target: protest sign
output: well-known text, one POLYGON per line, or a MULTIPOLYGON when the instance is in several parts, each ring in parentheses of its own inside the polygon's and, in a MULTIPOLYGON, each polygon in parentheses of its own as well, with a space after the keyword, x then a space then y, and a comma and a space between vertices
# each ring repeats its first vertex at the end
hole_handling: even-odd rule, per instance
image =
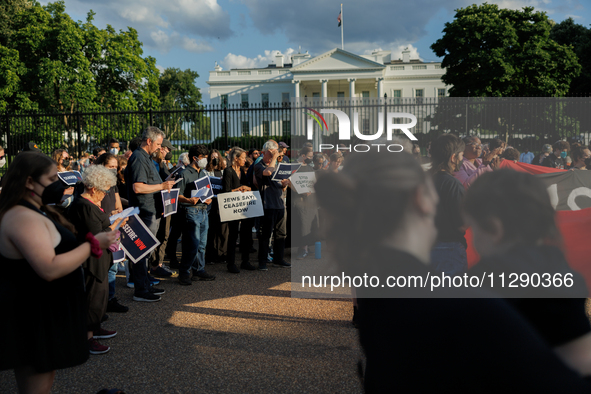
POLYGON ((276 181, 280 181, 284 179, 287 179, 293 174, 301 167, 301 163, 288 164, 290 163, 279 163, 279 165, 277 169, 273 175, 272 180, 276 181))
POLYGON ((220 218, 221 222, 224 222, 248 218, 264 216, 262 201, 259 191, 255 191, 253 192, 236 192, 222 193, 218 195, 220 218))
POLYGON ((75 185, 77 182, 82 181, 82 178, 80 172, 76 171, 69 171, 67 172, 58 172, 58 176, 62 182, 64 182, 66 185, 71 186, 75 185))
MULTIPOLYGON (((110 216, 110 223, 113 224, 117 219, 129 217, 135 214, 139 214, 140 212, 139 208, 135 207, 130 207, 117 214, 110 216)), ((120 222, 116 227, 114 230, 116 230, 120 228, 122 222, 120 222)))
POLYGON ((179 166, 181 167, 177 167, 174 171, 172 171, 168 177, 168 179, 172 180, 176 180, 180 179, 181 173, 185 168, 184 166, 179 166))
POLYGON ((160 243, 142 221, 139 216, 134 214, 133 216, 129 217, 128 223, 121 227, 121 247, 129 259, 136 263, 147 255, 159 245, 160 243))
POLYGON ((178 204, 178 198, 180 189, 171 189, 170 192, 166 190, 161 191, 164 209, 164 217, 166 217, 177 212, 178 204))
POLYGON ((125 260, 125 252, 121 249, 114 252, 113 253, 113 263, 117 263, 122 262, 125 260))
POLYGON ((214 196, 212 198, 216 198, 218 194, 222 192, 223 188, 222 183, 222 179, 218 177, 209 177, 214 196))
POLYGON ((299 194, 310 193, 314 193, 314 186, 316 179, 315 172, 309 171, 311 172, 298 172, 292 175, 290 178, 291 183, 295 190, 299 194))
MULTIPOLYGON (((210 177, 204 177, 199 179, 194 182, 195 186, 195 190, 197 191, 196 196, 199 197, 201 202, 203 203, 207 200, 212 198, 214 195, 210 181, 210 177)), ((192 196, 193 198, 193 191, 192 196)))

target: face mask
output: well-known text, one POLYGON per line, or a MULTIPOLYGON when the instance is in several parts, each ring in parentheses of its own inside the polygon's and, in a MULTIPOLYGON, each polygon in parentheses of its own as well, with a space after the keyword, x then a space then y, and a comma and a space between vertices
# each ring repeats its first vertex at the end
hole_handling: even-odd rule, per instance
POLYGON ((172 153, 170 152, 168 152, 165 157, 164 159, 168 161, 170 161, 172 158, 172 153))
POLYGON ((2 167, 6 164, 6 160, 5 158, 1 158, 3 159, 0 159, 0 167, 2 167))
POLYGON ((313 161, 313 159, 307 158, 304 160, 304 163, 308 165, 312 163, 313 161))
POLYGON ((564 152, 564 151, 560 153, 560 157, 564 159, 567 157, 567 152, 564 152))
POLYGON ((109 153, 114 154, 112 155, 117 155, 119 153, 119 149, 115 148, 111 148, 109 151, 109 153))
POLYGON ((217 158, 213 158, 211 162, 212 166, 215 167, 219 164, 219 159, 217 158))
POLYGON ((63 167, 67 168, 70 164, 70 161, 68 160, 63 160, 63 164, 62 162, 63 167))
POLYGON ((198 167, 201 168, 201 169, 206 167, 207 165, 207 159, 205 158, 201 158, 203 159, 199 159, 197 165, 198 163, 198 167))
POLYGON ((116 177, 117 173, 117 169, 109 169, 109 171, 111 171, 116 177))
MULTIPOLYGON (((41 196, 42 202, 44 205, 55 204, 59 204, 63 196, 64 192, 66 188, 60 180, 57 180, 49 185, 45 186, 41 196)), ((42 186, 39 182, 36 182, 42 186)), ((38 194, 34 192, 34 190, 33 193, 38 194)))

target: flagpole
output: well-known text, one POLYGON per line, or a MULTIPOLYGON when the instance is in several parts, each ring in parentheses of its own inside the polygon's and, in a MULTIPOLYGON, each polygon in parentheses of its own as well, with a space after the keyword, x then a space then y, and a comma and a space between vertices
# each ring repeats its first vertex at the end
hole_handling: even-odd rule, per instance
POLYGON ((344 43, 343 32, 344 24, 342 8, 342 2, 341 5, 341 34, 342 50, 344 50, 344 43))

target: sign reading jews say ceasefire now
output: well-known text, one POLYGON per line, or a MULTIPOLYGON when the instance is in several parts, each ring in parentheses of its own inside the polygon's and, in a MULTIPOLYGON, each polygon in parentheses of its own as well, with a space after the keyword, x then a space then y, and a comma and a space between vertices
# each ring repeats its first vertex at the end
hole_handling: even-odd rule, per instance
POLYGON ((259 191, 252 192, 236 192, 222 193, 218 195, 219 203, 220 218, 221 222, 240 220, 248 218, 264 216, 263 206, 259 191))

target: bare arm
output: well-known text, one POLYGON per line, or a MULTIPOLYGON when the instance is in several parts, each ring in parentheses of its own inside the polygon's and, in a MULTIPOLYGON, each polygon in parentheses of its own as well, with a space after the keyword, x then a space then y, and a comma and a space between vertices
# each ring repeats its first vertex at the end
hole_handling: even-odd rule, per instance
POLYGON ((148 185, 144 183, 137 182, 133 184, 133 189, 136 194, 150 194, 158 192, 164 190, 170 190, 174 185, 174 181, 166 181, 156 185, 148 185))
POLYGON ((272 176, 275 171, 275 167, 277 162, 277 158, 279 157, 279 151, 275 151, 275 152, 271 161, 267 167, 263 172, 263 176, 272 176))

